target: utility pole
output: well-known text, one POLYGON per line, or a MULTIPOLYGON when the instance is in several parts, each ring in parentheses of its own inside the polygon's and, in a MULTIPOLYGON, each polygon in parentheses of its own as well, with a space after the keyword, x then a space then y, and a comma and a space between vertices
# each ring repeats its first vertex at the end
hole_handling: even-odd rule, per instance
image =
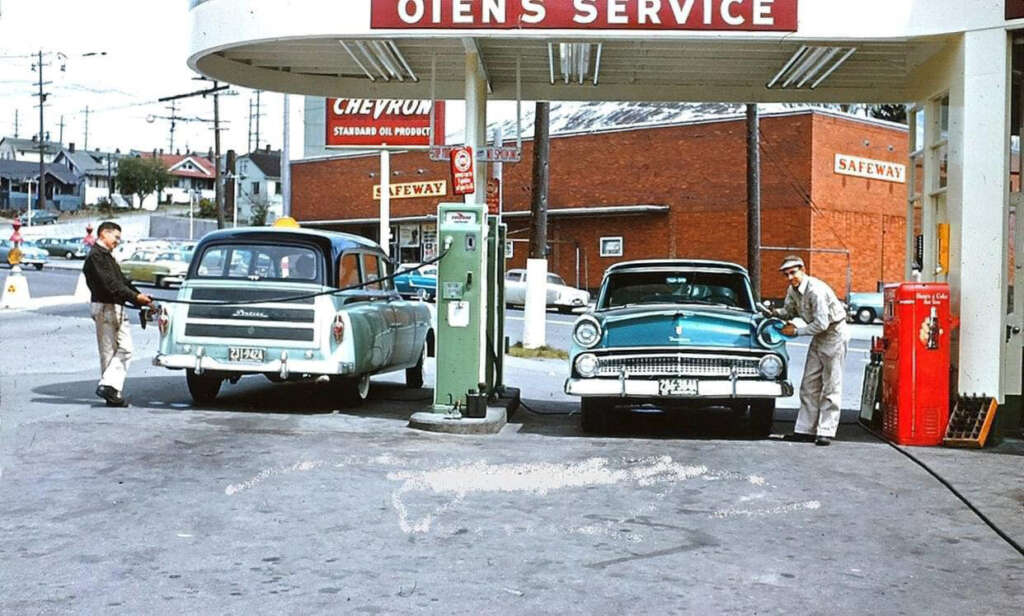
POLYGON ((112 174, 111 155, 108 151, 106 158, 107 166, 108 199, 108 204, 113 205, 113 181, 112 174))
POLYGON ((59 128, 59 143, 62 147, 64 142, 63 137, 64 130, 65 124, 64 117, 63 113, 60 117, 59 128))
POLYGON ((255 128, 255 150, 260 150, 260 127, 261 105, 261 90, 256 90, 256 105, 255 128))
POLYGON ((84 111, 84 139, 83 150, 88 151, 88 143, 89 129, 88 125, 89 119, 89 108, 86 104, 84 111))
POLYGON ((236 193, 236 153, 234 149, 229 149, 226 154, 225 169, 226 173, 225 180, 225 198, 226 204, 230 207, 232 214, 233 227, 237 227, 238 207, 236 193))
MULTIPOLYGON (((38 87, 39 109, 39 138, 38 142, 39 152, 39 161, 38 204, 37 209, 41 211, 45 209, 45 196, 46 190, 45 167, 44 112, 45 101, 47 96, 43 91, 43 86, 48 82, 44 82, 43 73, 44 66, 43 59, 43 53, 41 48, 38 53, 38 87)), ((31 224, 31 209, 29 209, 29 224, 31 224)))
MULTIPOLYGON (((223 207, 223 188, 221 184, 222 177, 220 170, 220 148, 221 144, 220 135, 219 97, 216 91, 213 93, 214 115, 215 149, 214 157, 215 177, 215 197, 218 225, 218 229, 223 229, 225 226, 225 217, 223 207)), ((213 84, 215 91, 218 83, 214 80, 213 84)))
POLYGON ((759 302, 761 295, 761 260, 760 256, 761 242, 760 181, 759 126, 758 104, 746 104, 747 153, 747 261, 749 274, 755 302, 759 302))
POLYGON ((213 87, 206 89, 183 94, 160 98, 157 102, 164 102, 197 96, 213 95, 214 111, 215 153, 214 157, 215 181, 215 196, 218 226, 219 230, 225 227, 225 221, 222 198, 223 194, 219 161, 220 157, 220 119, 218 94, 222 91, 228 89, 227 85, 219 85, 218 81, 213 81, 213 87))
POLYGON ((171 101, 170 110, 170 119, 169 142, 169 154, 174 154, 174 135, 177 117, 176 115, 177 107, 177 101, 171 101))
POLYGON ((14 137, 18 139, 19 133, 19 110, 17 109, 15 110, 14 133, 14 137))
POLYGON ((547 224, 549 169, 549 124, 550 102, 537 102, 535 106, 532 181, 530 251, 527 263, 527 287, 524 311, 524 324, 523 345, 527 348, 538 348, 545 345, 547 271, 547 224))
POLYGON ((250 99, 249 102, 248 130, 247 135, 247 147, 246 154, 253 152, 252 144, 253 130, 253 111, 254 107, 252 99, 250 99))

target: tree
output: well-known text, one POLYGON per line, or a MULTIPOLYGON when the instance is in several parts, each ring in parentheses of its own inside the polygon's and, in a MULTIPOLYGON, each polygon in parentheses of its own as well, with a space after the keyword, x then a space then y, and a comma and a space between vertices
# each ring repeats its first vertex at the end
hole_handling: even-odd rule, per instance
POLYGON ((907 124, 907 110, 906 105, 900 104, 878 104, 869 106, 869 113, 873 118, 880 119, 903 124, 907 124))
MULTIPOLYGON (((138 196, 140 205, 147 195, 159 191, 170 183, 170 176, 165 166, 159 159, 125 158, 119 162, 116 180, 121 192, 138 196)), ((159 195, 157 199, 159 204, 159 195)))

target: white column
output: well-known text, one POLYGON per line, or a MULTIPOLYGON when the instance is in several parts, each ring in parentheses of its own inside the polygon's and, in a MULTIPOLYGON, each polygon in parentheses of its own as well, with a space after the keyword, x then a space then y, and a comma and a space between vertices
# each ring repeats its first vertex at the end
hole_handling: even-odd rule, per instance
POLYGON ((388 149, 380 149, 380 216, 379 241, 381 248, 390 256, 390 153, 388 149))
POLYGON ((283 129, 283 136, 280 166, 281 166, 282 200, 282 216, 291 216, 291 194, 290 159, 290 99, 288 94, 284 94, 283 129))
POLYGON ((968 394, 977 392, 995 396, 1003 403, 1002 363, 1005 356, 1004 335, 1006 319, 1008 235, 1005 224, 1008 199, 1009 147, 1009 99, 1010 69, 1008 35, 1003 29, 968 31, 963 36, 962 75, 956 77, 950 93, 951 109, 950 189, 947 196, 952 226, 960 230, 951 240, 951 282, 955 310, 958 304, 961 326, 959 340, 959 392, 968 394))
MULTIPOLYGON (((465 63, 465 144, 472 147, 474 159, 486 142, 486 115, 487 93, 482 61, 478 53, 467 49, 465 63)), ((478 282, 473 282, 480 285, 481 306, 473 308, 477 315, 480 331, 478 382, 487 382, 487 299, 488 295, 487 280, 487 245, 488 227, 486 215, 481 221, 478 249, 480 260, 478 282)), ((465 196, 465 204, 484 204, 486 200, 486 189, 487 169, 486 164, 474 160, 474 172, 475 192, 465 196)))

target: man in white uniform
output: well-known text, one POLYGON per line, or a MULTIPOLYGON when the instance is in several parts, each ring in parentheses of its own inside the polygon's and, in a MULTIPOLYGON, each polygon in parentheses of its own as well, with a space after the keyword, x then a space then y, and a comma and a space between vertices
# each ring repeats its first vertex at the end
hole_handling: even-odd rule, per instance
POLYGON ((775 311, 775 315, 788 321, 782 332, 787 335, 811 335, 812 339, 808 349, 800 391, 800 407, 794 433, 786 436, 786 440, 813 442, 820 446, 827 446, 835 436, 839 424, 842 396, 843 363, 847 352, 846 311, 832 289, 823 281, 806 274, 803 260, 796 255, 786 256, 779 268, 790 284, 783 307, 775 311), (792 320, 798 317, 802 322, 797 323, 792 320))

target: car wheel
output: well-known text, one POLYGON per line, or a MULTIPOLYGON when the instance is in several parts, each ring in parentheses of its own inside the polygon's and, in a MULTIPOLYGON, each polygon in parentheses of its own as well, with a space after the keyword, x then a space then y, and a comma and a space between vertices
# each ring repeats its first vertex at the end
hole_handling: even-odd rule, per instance
POLYGON ((193 370, 187 370, 186 377, 187 385, 192 398, 195 403, 204 404, 212 402, 216 397, 221 386, 222 380, 220 377, 198 374, 193 370))
POLYGON ((368 397, 370 385, 370 377, 368 373, 360 376, 349 377, 351 376, 331 375, 331 382, 336 386, 337 392, 341 402, 347 407, 356 407, 361 405, 368 397))
POLYGON ((858 310, 856 314, 856 319, 858 323, 865 324, 870 324, 874 322, 876 316, 874 310, 865 307, 858 310))
POLYGON ((424 383, 423 372, 424 361, 427 354, 427 344, 425 339, 418 362, 414 367, 406 369, 406 387, 415 389, 422 388, 424 383))
POLYGON ((35 263, 37 264, 33 264, 34 268, 38 271, 42 270, 44 266, 44 264, 40 263, 35 263))
POLYGON ((415 299, 422 301, 426 301, 430 294, 424 289, 419 289, 415 294, 415 299))
POLYGON ((580 402, 581 406, 581 428, 585 433, 599 434, 606 433, 609 428, 613 406, 610 401, 604 398, 592 397, 582 397, 580 402))
POLYGON ((161 288, 166 286, 164 282, 164 277, 159 275, 158 275, 154 277, 154 286, 161 288))
POLYGON ((70 260, 74 258, 74 253, 70 251, 66 251, 64 255, 65 259, 70 260))
POLYGON ((755 400, 750 402, 750 426, 752 435, 759 437, 767 437, 771 432, 773 426, 775 406, 775 399, 767 400, 755 400))

